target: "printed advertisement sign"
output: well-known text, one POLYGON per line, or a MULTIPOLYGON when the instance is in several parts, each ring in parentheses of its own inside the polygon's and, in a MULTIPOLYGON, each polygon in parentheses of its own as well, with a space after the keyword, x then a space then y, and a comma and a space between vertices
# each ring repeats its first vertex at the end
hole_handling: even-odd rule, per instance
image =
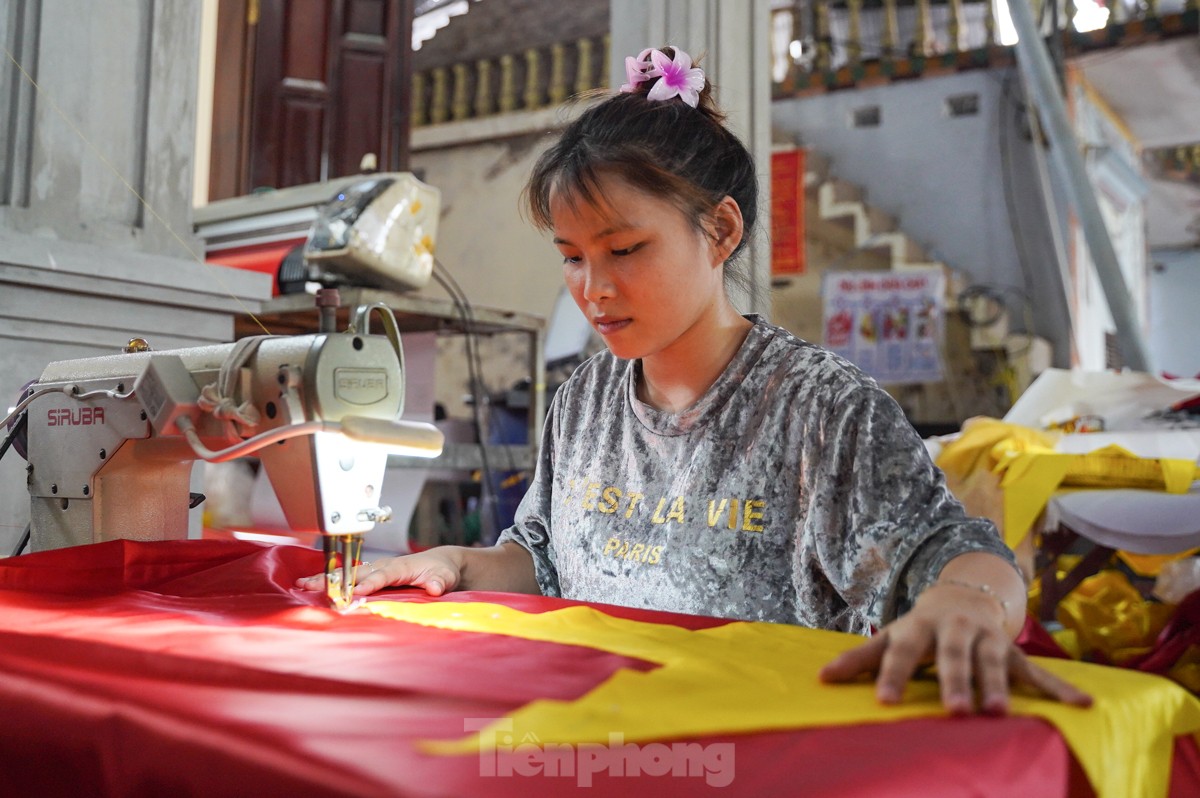
POLYGON ((823 312, 823 345, 854 363, 881 383, 939 382, 944 376, 940 353, 943 331, 945 276, 939 268, 900 272, 832 272, 824 274, 822 284, 823 312))

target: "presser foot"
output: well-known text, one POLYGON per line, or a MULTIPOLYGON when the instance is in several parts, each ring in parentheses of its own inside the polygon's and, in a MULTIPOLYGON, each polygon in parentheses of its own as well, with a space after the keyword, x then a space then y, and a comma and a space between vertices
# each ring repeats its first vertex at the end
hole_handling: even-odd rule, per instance
POLYGON ((346 534, 344 535, 324 535, 323 542, 325 561, 325 589, 332 608, 342 613, 351 612, 366 602, 364 598, 354 596, 354 589, 357 583, 357 572, 360 562, 363 540, 361 534, 346 534))

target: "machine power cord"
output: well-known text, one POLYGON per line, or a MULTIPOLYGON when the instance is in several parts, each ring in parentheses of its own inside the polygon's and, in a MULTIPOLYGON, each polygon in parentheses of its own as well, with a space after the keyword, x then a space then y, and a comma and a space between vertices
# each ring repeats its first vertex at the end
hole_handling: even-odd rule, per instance
POLYGON ((24 531, 21 537, 10 555, 14 557, 20 555, 28 544, 30 540, 31 530, 31 524, 26 524, 24 531))
POLYGON ((0 446, 0 459, 2 459, 19 435, 25 430, 28 420, 28 415, 22 412, 17 419, 9 433, 0 446))
MULTIPOLYGON (((0 446, 0 458, 1 460, 16 439, 23 431, 27 424, 28 416, 25 412, 15 411, 20 413, 9 434, 0 446)), ((10 556, 20 555, 29 542, 31 531, 31 524, 26 524, 22 535, 12 552, 10 556)))

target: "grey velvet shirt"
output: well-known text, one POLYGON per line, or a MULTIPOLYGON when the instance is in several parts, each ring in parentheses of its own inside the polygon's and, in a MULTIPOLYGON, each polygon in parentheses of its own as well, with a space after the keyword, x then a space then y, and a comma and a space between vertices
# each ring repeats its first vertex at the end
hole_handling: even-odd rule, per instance
POLYGON ((953 557, 976 550, 1013 558, 990 522, 966 517, 896 402, 852 364, 752 315, 753 329, 722 375, 695 405, 677 415, 656 410, 636 398, 641 362, 621 360, 604 351, 583 364, 556 394, 547 416, 535 479, 499 542, 514 541, 531 551, 540 588, 545 595, 718 617, 781 622, 864 634, 900 615, 953 557))

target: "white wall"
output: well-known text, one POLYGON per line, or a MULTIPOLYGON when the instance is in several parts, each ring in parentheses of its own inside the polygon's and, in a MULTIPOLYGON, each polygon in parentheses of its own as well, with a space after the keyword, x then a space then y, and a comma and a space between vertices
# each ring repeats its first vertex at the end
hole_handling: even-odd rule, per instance
MULTIPOLYGON (((232 338, 234 317, 245 305, 269 296, 269 280, 245 271, 217 277, 198 261, 200 251, 192 234, 192 179, 201 5, 167 0, 110 0, 102 3, 44 0, 40 2, 0 3, 0 39, 37 85, 6 60, 0 75, 0 417, 15 402, 21 385, 39 376, 50 361, 116 353, 134 335, 147 337, 157 349, 207 344, 232 338)), ((24 462, 11 450, 0 465, 0 555, 8 555, 30 515, 24 462)))
POLYGON ((1200 299, 1200 249, 1154 251, 1151 256, 1152 267, 1149 276, 1149 319, 1148 346, 1157 370, 1187 377, 1200 375, 1200 315, 1197 304, 1200 299))
POLYGON ((425 181, 442 192, 442 206, 436 246, 437 257, 458 280, 472 303, 548 316, 562 281, 560 256, 548 237, 537 231, 522 217, 519 207, 521 191, 537 157, 552 139, 544 134, 533 133, 500 140, 412 152, 412 167, 425 181))
POLYGON ((113 0, 99 4, 46 0, 34 3, 0 4, 0 36, 36 83, 36 87, 7 62, 0 80, 0 228, 36 236, 198 259, 199 249, 191 232, 195 122, 201 8, 198 4, 139 0, 113 0))

